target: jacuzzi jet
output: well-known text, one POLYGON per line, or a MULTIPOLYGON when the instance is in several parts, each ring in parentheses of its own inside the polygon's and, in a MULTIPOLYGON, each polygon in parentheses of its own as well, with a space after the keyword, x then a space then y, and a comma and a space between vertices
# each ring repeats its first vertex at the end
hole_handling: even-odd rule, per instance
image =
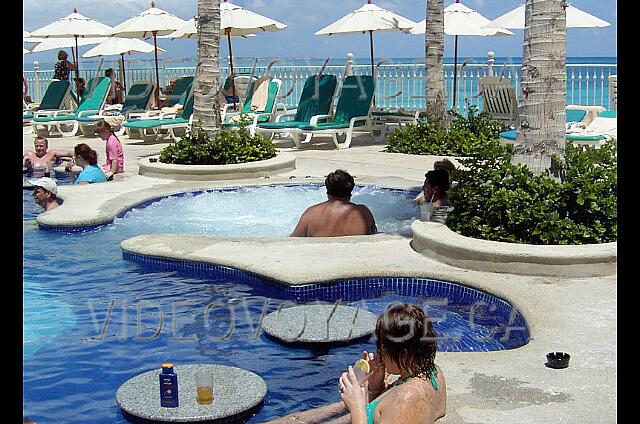
POLYGON ((551 368, 557 369, 561 369, 566 368, 569 366, 570 355, 568 353, 560 352, 551 352, 546 355, 547 359, 547 363, 545 365, 551 368))

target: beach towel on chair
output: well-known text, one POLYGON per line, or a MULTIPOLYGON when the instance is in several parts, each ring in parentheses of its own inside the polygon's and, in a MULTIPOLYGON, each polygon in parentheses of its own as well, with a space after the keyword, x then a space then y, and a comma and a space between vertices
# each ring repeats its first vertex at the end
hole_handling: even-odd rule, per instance
POLYGON ((256 88, 253 93, 250 107, 252 111, 265 111, 268 99, 269 85, 270 80, 267 78, 261 78, 254 83, 256 88))

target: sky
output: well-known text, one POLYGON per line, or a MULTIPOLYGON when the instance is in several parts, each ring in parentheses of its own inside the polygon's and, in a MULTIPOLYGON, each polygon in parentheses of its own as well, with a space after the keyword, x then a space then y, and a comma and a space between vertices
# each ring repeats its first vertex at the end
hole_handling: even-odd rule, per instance
MULTIPOLYGON (((233 0, 233 3, 281 22, 288 25, 286 29, 249 38, 233 38, 233 57, 288 57, 341 58, 352 52, 356 58, 369 56, 369 41, 367 35, 347 35, 317 36, 313 33, 365 4, 367 0, 233 0)), ((150 7, 151 0, 23 0, 24 30, 33 31, 73 12, 74 7, 81 14, 113 27, 150 7)), ((567 29, 567 56, 585 56, 590 57, 617 56, 617 2, 613 0, 576 0, 568 2, 578 8, 611 23, 610 27, 567 29)), ((490 50, 502 57, 522 57, 523 30, 513 30, 515 36, 503 37, 459 37, 458 52, 459 57, 485 57, 490 50)), ((424 35, 410 35, 393 32, 374 33, 375 58, 424 58, 424 35)), ((375 4, 416 22, 426 19, 426 0, 372 0, 375 4)), ((494 19, 520 5, 524 0, 462 0, 463 4, 477 11, 489 19, 494 19)), ((166 58, 195 57, 196 41, 191 39, 163 39, 158 44, 167 51, 162 55, 166 58)), ((156 6, 187 21, 196 14, 197 0, 156 0, 156 6)), ((30 63, 36 60, 45 63, 55 61, 56 50, 23 55, 24 62, 30 63)), ((452 57, 454 49, 454 36, 445 36, 445 57, 452 57)), ((226 40, 221 40, 220 51, 222 57, 228 55, 226 40)), ((89 50, 92 46, 80 47, 80 54, 89 50)), ((445 7, 455 1, 444 0, 445 7)), ((146 55, 136 55, 131 58, 146 58, 146 55)))

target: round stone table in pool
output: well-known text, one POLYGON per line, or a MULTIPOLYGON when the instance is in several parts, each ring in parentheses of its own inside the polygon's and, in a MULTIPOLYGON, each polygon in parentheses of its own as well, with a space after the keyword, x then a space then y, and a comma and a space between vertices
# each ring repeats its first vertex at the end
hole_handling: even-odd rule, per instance
POLYGON ((228 422, 239 416, 250 413, 263 399, 267 391, 267 386, 263 379, 255 373, 240 368, 211 364, 174 365, 174 370, 178 377, 179 406, 174 408, 162 407, 160 403, 160 395, 159 380, 160 368, 140 374, 123 383, 116 392, 116 400, 126 418, 131 421, 148 423, 153 422, 228 422), (197 402, 196 395, 195 372, 201 369, 211 370, 214 377, 213 403, 202 405, 197 402))
POLYGON ((364 337, 374 332, 377 319, 376 315, 364 309, 350 306, 331 304, 327 305, 303 305, 284 308, 269 314, 263 319, 262 328, 267 334, 282 342, 291 343, 343 343, 364 337))

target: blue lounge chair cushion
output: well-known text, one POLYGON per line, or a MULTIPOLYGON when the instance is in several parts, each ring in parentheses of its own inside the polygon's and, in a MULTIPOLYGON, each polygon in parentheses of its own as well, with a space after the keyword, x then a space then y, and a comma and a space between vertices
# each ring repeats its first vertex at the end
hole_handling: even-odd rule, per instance
POLYGON ((261 123, 259 128, 266 129, 279 129, 298 128, 304 126, 308 126, 310 121, 301 121, 289 120, 291 121, 273 122, 261 123))
POLYGON ((515 130, 511 130, 509 131, 501 132, 499 135, 499 137, 505 139, 513 141, 515 141, 517 137, 517 131, 515 130))
POLYGON ((615 111, 606 110, 598 114, 598 117, 611 118, 617 118, 617 112, 615 111))
POLYGON ((53 81, 49 84, 40 104, 38 107, 38 110, 57 110, 61 108, 63 102, 65 97, 69 90, 70 86, 70 82, 67 80, 62 80, 58 81, 53 81))
MULTIPOLYGON (((570 134, 566 134, 566 140, 571 141, 596 141, 603 140, 606 138, 601 135, 588 135, 570 134)), ((511 130, 500 133, 500 138, 512 141, 516 141, 517 134, 516 130, 511 130)))
POLYGON ((93 91, 92 96, 84 99, 73 114, 57 116, 35 117, 32 121, 39 123, 54 122, 78 120, 78 113, 84 111, 93 111, 91 110, 99 111, 104 105, 108 92, 110 86, 110 82, 109 78, 103 77, 98 77, 99 81, 93 91))
POLYGON ((583 120, 587 113, 587 111, 583 109, 567 109, 565 110, 566 116, 565 122, 569 123, 570 122, 580 122, 583 120))
POLYGON ((141 129, 147 129, 154 128, 166 125, 187 125, 193 112, 194 100, 194 96, 191 92, 180 117, 164 119, 130 119, 124 122, 123 125, 128 128, 141 129))
POLYGON ((177 118, 165 119, 141 119, 131 120, 127 121, 124 125, 128 128, 141 129, 147 129, 154 128, 166 125, 183 124, 188 124, 189 120, 182 117, 175 117, 177 118))

